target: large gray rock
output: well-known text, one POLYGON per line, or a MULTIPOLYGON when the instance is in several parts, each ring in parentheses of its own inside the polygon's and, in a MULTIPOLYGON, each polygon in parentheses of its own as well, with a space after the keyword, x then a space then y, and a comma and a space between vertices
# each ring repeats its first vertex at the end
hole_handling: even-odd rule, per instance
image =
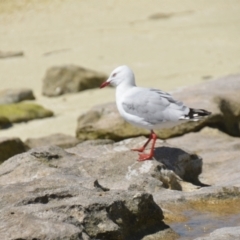
POLYGON ((31 100, 35 99, 35 98, 31 89, 5 89, 0 91, 0 104, 8 104, 20 102, 24 100, 31 100))
POLYGON ((182 137, 173 138, 168 140, 168 144, 177 145, 182 149, 190 149, 194 152, 202 157, 203 161, 202 169, 202 173, 200 177, 200 181, 210 185, 219 186, 231 186, 240 187, 240 167, 239 160, 240 138, 232 137, 216 129, 209 128, 205 128, 198 133, 190 133, 182 137))
MULTIPOLYGON (((234 76, 230 76, 183 89, 172 94, 175 98, 180 100, 190 107, 197 108, 202 108, 211 111, 212 115, 198 122, 188 122, 169 129, 163 129, 155 131, 161 139, 165 139, 176 136, 180 136, 189 132, 199 131, 206 126, 216 127, 229 134, 235 136, 240 136, 240 75, 236 75, 234 76)), ((116 141, 132 137, 140 136, 144 135, 145 136, 149 134, 149 131, 132 126, 122 119, 118 112, 115 102, 95 107, 93 109, 79 117, 76 133, 77 138, 83 140, 105 138, 112 139, 116 141)))
POLYGON ((44 77, 43 82, 43 87, 42 91, 43 95, 51 97, 58 96, 67 93, 74 93, 88 89, 95 88, 99 87, 101 83, 105 81, 108 78, 105 74, 88 69, 79 66, 71 65, 66 66, 52 67, 48 69, 44 77))
POLYGON ((0 164, 9 158, 17 154, 22 153, 26 151, 26 148, 22 141, 18 138, 11 137, 13 138, 0 138, 0 164))
POLYGON ((58 146, 62 148, 68 148, 76 146, 80 141, 81 140, 76 139, 76 138, 69 135, 64 134, 60 133, 56 133, 58 134, 54 134, 47 136, 46 136, 39 138, 30 138, 25 141, 25 145, 26 145, 30 148, 34 148, 49 145, 54 145, 58 146))
POLYGON ((167 236, 175 237, 177 236, 163 221, 163 214, 161 209, 153 200, 152 195, 142 192, 118 190, 109 190, 104 187, 84 169, 82 164, 89 159, 82 156, 78 156, 67 152, 58 147, 49 146, 30 150, 29 152, 11 158, 0 166, 0 203, 1 207, 0 222, 0 234, 3 239, 73 239, 106 239, 113 240, 117 239, 121 240, 130 239, 168 239, 167 236))
POLYGON ((81 164, 90 176, 98 179, 100 184, 110 189, 137 190, 151 192, 151 193, 158 192, 162 188, 167 188, 171 189, 182 190, 182 183, 181 179, 198 184, 199 182, 198 177, 201 172, 202 166, 202 159, 195 154, 192 154, 164 143, 164 147, 158 147, 163 145, 161 141, 157 141, 157 147, 155 151, 155 161, 147 161, 140 163, 136 161, 138 157, 136 152, 129 151, 130 149, 142 144, 146 141, 144 137, 138 137, 140 138, 126 140, 112 144, 110 143, 102 145, 101 140, 98 146, 95 141, 88 141, 80 144, 73 148, 66 150, 68 151, 82 157, 89 158, 81 164), (92 167, 97 164, 99 166, 92 167))
MULTIPOLYGON (((196 226, 194 238, 208 233, 216 229, 213 217, 210 227, 201 223, 201 227, 198 227, 198 215, 208 211, 235 219, 235 215, 240 207, 239 203, 240 195, 239 138, 232 137, 216 129, 206 128, 197 133, 190 133, 178 138, 168 140, 167 142, 157 141, 155 152, 155 158, 151 161, 137 162, 138 154, 129 150, 142 145, 147 140, 143 137, 129 139, 115 143, 110 140, 94 140, 83 142, 72 148, 64 150, 54 146, 48 146, 32 149, 28 152, 16 156, 5 161, 0 167, 0 203, 1 207, 0 224, 0 235, 10 238, 29 238, 33 236, 40 239, 48 238, 102 239, 176 239, 176 234, 169 228, 162 231, 166 226, 163 222, 162 214, 153 201, 163 208, 167 223, 174 226, 174 221, 187 221, 184 213, 192 211, 196 212, 191 217, 196 226), (19 220, 24 225, 25 232, 19 230, 19 220), (12 229, 12 231, 3 231, 6 229, 12 229), (113 212, 109 212, 113 205, 113 212), (187 149, 192 149, 190 153, 187 149), (208 229, 207 233, 203 229, 208 229)), ((218 222, 217 228, 221 227, 218 222)))

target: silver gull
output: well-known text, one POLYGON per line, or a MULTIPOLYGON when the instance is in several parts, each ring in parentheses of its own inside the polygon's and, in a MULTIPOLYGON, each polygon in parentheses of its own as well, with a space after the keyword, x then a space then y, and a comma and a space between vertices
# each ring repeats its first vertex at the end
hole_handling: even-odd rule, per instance
POLYGON ((153 129, 168 128, 178 125, 186 121, 197 121, 212 113, 202 109, 195 109, 187 107, 180 101, 174 99, 170 94, 160 90, 152 88, 147 88, 137 87, 135 83, 135 77, 133 71, 127 66, 120 66, 113 70, 109 77, 100 87, 100 89, 110 84, 116 88, 116 102, 119 113, 126 121, 138 127, 149 129, 151 133, 146 143, 141 148, 132 150, 140 152, 138 161, 149 160, 153 158, 154 152, 154 148, 157 137, 153 129), (151 140, 154 140, 149 154, 142 153, 151 140))

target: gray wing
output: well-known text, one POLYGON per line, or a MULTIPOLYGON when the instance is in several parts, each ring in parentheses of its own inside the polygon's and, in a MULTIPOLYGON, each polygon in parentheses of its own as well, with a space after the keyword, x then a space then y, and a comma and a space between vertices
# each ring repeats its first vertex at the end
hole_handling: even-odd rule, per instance
POLYGON ((135 88, 131 94, 127 96, 122 103, 123 109, 129 114, 135 115, 152 124, 156 124, 169 121, 173 122, 178 121, 182 117, 189 112, 189 108, 185 106, 182 102, 176 100, 169 94, 160 90, 155 89, 135 88))

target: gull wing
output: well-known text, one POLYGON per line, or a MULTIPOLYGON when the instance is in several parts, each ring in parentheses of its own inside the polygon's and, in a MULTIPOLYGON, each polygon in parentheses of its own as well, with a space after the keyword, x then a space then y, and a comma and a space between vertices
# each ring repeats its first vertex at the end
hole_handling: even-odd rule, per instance
POLYGON ((154 89, 141 88, 135 87, 130 93, 125 95, 122 104, 123 108, 127 113, 138 117, 149 123, 154 125, 169 121, 171 122, 175 122, 184 117, 189 112, 189 108, 185 106, 182 102, 176 100, 169 94, 160 90, 154 89))

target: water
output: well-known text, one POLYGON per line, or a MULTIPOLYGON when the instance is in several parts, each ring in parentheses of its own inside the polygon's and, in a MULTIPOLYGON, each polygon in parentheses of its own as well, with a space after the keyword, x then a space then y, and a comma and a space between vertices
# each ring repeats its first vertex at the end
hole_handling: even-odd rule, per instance
POLYGON ((194 210, 187 210, 183 212, 183 215, 187 217, 189 220, 185 222, 171 223, 169 224, 172 229, 181 236, 177 239, 179 240, 191 240, 198 237, 202 237, 206 235, 219 228, 239 226, 240 224, 240 213, 232 214, 226 214, 222 213, 222 214, 211 212, 201 212, 194 210))

